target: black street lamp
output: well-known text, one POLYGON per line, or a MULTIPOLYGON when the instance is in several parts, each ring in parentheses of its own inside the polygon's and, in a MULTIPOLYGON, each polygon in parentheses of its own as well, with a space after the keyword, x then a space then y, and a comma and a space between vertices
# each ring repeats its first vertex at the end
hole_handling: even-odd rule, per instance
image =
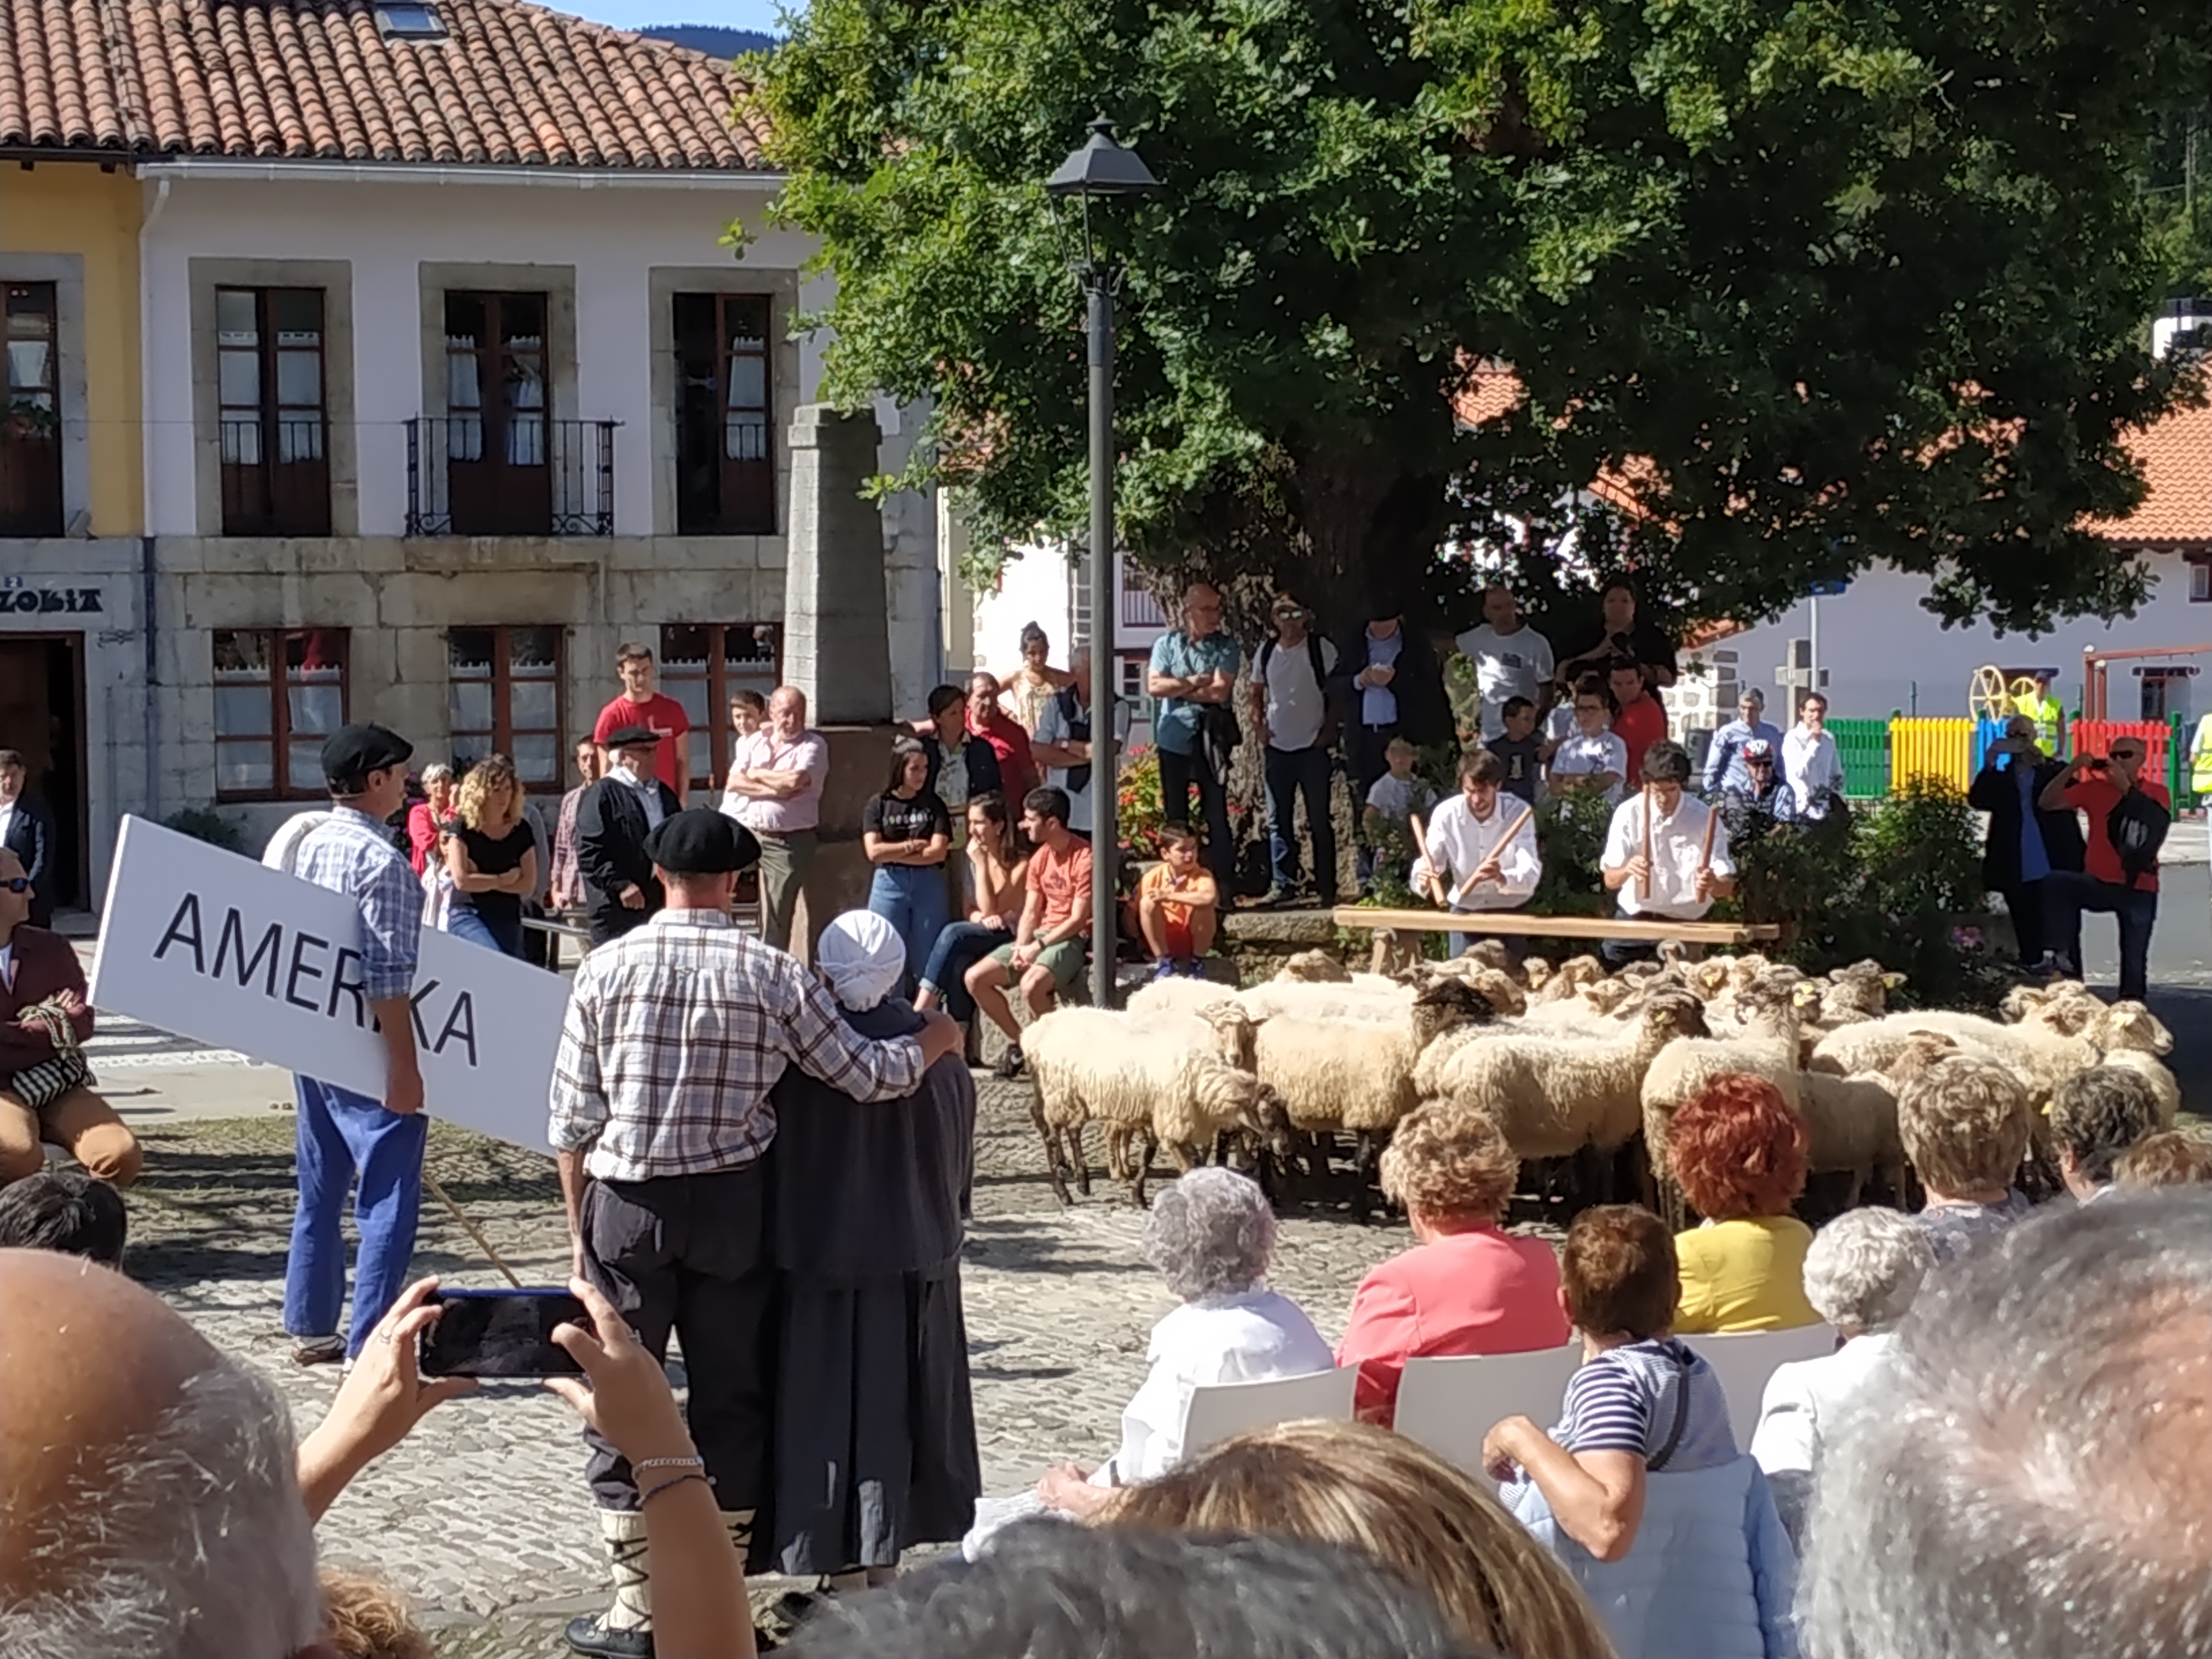
POLYGON ((1115 538, 1114 518, 1113 394, 1115 302, 1122 272, 1094 235, 1091 203, 1139 195, 1157 188, 1157 182, 1135 153, 1115 141, 1112 123, 1102 115, 1090 124, 1091 137, 1048 180, 1044 188, 1054 198, 1074 198, 1081 204, 1081 250, 1068 250, 1068 262, 1081 283, 1087 301, 1091 519, 1091 708, 1092 1003, 1102 1010, 1115 1005, 1116 943, 1118 759, 1115 719, 1115 538))

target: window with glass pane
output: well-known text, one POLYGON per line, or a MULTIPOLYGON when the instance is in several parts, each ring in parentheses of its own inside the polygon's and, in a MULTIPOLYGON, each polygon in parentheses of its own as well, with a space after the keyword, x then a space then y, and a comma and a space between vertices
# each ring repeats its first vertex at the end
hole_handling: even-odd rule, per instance
POLYGON ((495 751, 510 756, 525 785, 550 790, 562 782, 562 657, 563 630, 556 625, 456 629, 449 630, 449 708, 455 761, 466 765, 495 751))
POLYGON ((544 534, 551 528, 550 471, 548 464, 547 295, 542 293, 485 293, 450 291, 444 297, 447 362, 446 462, 454 531, 462 534, 544 534))
POLYGON ((750 688, 766 698, 777 684, 781 632, 776 623, 668 624, 661 628, 659 656, 660 690, 683 704, 691 726, 686 756, 694 787, 719 787, 726 774, 732 743, 728 715, 730 694, 750 688))
POLYGON ((64 529, 61 456, 57 285, 50 283, 5 283, 6 396, 0 411, 0 535, 33 537, 59 536, 64 529))
POLYGON ((678 529, 689 534, 774 534, 776 529, 770 300, 766 295, 680 294, 674 296, 673 320, 678 371, 678 529))
POLYGON ((223 799, 314 799, 324 793, 320 752, 325 740, 347 722, 347 633, 340 629, 215 630, 212 635, 217 795, 223 799))
POLYGON ((224 530, 229 535, 327 535, 330 531, 330 493, 326 457, 323 349, 323 292, 316 289, 224 289, 216 294, 218 398, 224 530))

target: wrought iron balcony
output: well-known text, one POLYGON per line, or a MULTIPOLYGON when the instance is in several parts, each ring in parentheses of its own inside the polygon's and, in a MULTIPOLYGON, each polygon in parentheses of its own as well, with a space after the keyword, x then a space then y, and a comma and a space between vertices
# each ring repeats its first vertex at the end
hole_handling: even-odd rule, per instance
POLYGON ((615 421, 551 420, 525 411, 486 411, 420 417, 407 422, 409 505, 405 528, 410 536, 612 536, 614 527, 613 493, 615 421))

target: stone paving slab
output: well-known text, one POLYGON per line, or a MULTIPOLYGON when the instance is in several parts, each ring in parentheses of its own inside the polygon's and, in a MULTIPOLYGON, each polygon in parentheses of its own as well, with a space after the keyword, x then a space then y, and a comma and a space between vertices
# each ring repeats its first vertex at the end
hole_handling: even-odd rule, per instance
MULTIPOLYGON (((1117 1443, 1120 1410, 1141 1378, 1148 1329, 1173 1304, 1139 1249, 1144 1216, 1102 1174, 1091 1197, 1064 1211, 1051 1197, 1030 1115, 1030 1086, 980 1077, 976 1191, 963 1282, 981 1455, 988 1490, 1023 1489, 1051 1462, 1098 1460, 1117 1443)), ((576 1425, 564 1405, 535 1388, 507 1384, 447 1405, 345 1492, 320 1528, 326 1559, 386 1578, 413 1595, 447 1659, 500 1659, 562 1651, 558 1632, 572 1613, 597 1605, 604 1577, 576 1425)), ((302 1429, 319 1420, 337 1387, 335 1369, 294 1367, 281 1326, 282 1276, 293 1200, 293 1125, 240 1079, 242 1117, 143 1126, 147 1172, 132 1194, 131 1269, 224 1348, 256 1364, 279 1385, 302 1429)), ((434 1125, 428 1168, 527 1285, 562 1282, 568 1253, 551 1158, 434 1125)), ((1318 1203, 1285 1214, 1273 1282, 1300 1302, 1331 1340, 1339 1334, 1352 1290, 1368 1267, 1409 1243, 1401 1225, 1368 1225, 1318 1203)), ((505 1283, 448 1212, 427 1193, 415 1268, 470 1287, 505 1283)))

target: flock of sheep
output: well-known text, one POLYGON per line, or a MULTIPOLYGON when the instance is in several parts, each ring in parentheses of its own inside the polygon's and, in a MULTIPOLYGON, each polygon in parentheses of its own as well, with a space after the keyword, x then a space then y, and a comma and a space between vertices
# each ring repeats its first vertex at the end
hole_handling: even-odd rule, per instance
POLYGON ((1756 955, 1632 964, 1609 977, 1595 957, 1512 963, 1497 941, 1481 941, 1464 957, 1391 975, 1350 972, 1320 951, 1291 957, 1275 979, 1240 990, 1188 978, 1160 981, 1134 992, 1125 1012, 1063 1007, 1036 1020, 1022 1040, 1037 1091, 1033 1109, 1055 1195, 1068 1203, 1067 1176, 1090 1193, 1083 1130, 1101 1124, 1106 1168, 1141 1203, 1153 1155, 1163 1146, 1182 1170, 1219 1152, 1268 1179, 1326 1174, 1331 1152, 1347 1149, 1364 1191, 1394 1125, 1420 1103, 1445 1100, 1490 1114, 1520 1155, 1529 1178, 1574 1201, 1609 1201, 1625 1182, 1680 1221, 1681 1199, 1663 1176, 1668 1127, 1679 1105, 1723 1072, 1768 1078, 1806 1121, 1813 1175, 1835 1177, 1847 1207, 1871 1184, 1906 1202, 1909 1171, 1898 1127, 1897 1091, 1929 1061, 1952 1052, 1999 1064, 2019 1078, 2039 1109, 2065 1077, 2100 1062, 2128 1066, 2147 1078, 2170 1125, 2180 1091, 2162 1060, 2172 1036, 2139 1001, 2106 1005, 2075 982, 2014 990, 1997 1020, 1953 1011, 1886 1012, 1898 977, 1866 961, 1817 978, 1756 955))

